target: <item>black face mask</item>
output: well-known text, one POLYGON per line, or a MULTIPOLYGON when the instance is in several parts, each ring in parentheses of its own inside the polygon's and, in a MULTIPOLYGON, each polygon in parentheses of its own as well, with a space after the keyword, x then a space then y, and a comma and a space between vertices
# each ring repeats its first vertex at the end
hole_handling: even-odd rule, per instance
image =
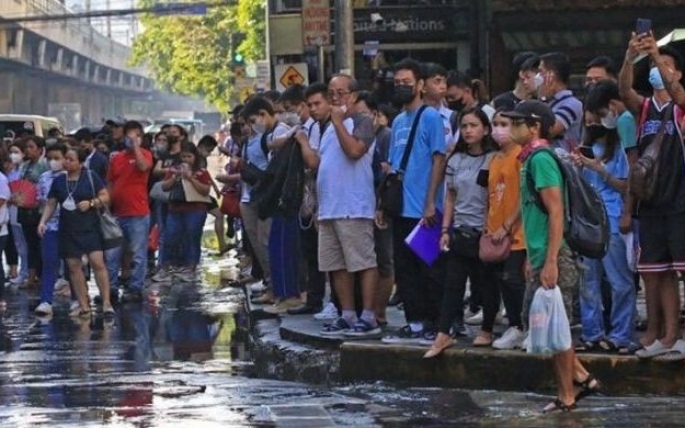
POLYGON ((586 132, 590 142, 594 142, 601 139, 605 137, 607 133, 607 129, 602 125, 597 124, 593 124, 586 127, 586 132))
POLYGON ((451 101, 447 103, 448 108, 456 112, 459 112, 464 109, 465 105, 462 99, 458 99, 460 100, 451 101))
POLYGON ((414 95, 414 85, 395 85, 393 93, 393 100, 397 103, 403 105, 407 104, 413 101, 415 96, 414 95))

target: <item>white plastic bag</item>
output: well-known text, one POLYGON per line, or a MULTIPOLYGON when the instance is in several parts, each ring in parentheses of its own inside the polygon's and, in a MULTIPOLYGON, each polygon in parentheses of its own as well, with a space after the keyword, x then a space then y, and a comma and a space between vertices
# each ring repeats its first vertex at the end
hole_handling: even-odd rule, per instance
POLYGON ((534 296, 529 313, 529 338, 527 352, 535 354, 554 354, 565 351, 571 348, 572 341, 570 327, 565 309, 561 292, 558 286, 553 289, 549 290, 542 287, 538 288, 534 296))

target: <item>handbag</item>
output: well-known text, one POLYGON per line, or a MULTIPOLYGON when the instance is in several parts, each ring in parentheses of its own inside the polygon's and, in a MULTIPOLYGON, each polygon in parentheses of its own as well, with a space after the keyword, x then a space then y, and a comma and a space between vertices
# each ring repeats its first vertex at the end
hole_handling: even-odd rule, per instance
POLYGON ((671 119, 674 107, 668 108, 661 122, 658 134, 654 139, 645 149, 640 157, 630 169, 629 177, 628 181, 630 193, 638 200, 643 202, 652 200, 656 192, 659 170, 659 163, 661 147, 666 129, 666 125, 671 119))
POLYGON ((230 191, 226 191, 222 193, 222 200, 220 210, 223 214, 233 218, 241 218, 240 203, 241 195, 239 191, 235 190, 230 191))
POLYGON ((401 216, 403 208, 403 177, 414 142, 418 126, 419 120, 423 112, 428 106, 422 105, 413 121, 411 129, 408 137, 407 144, 402 157, 398 171, 389 173, 385 178, 378 189, 379 205, 380 210, 392 217, 397 217, 401 216))
MULTIPOLYGON (((245 147, 243 159, 244 163, 240 171, 241 180, 251 186, 255 186, 260 181, 265 178, 266 174, 265 171, 259 168, 248 160, 248 143, 245 143, 245 147)), ((267 157, 268 151, 266 143, 267 134, 263 132, 260 142, 261 147, 267 157)))
MULTIPOLYGON (((116 219, 112 214, 108 207, 103 203, 100 210, 98 210, 99 216, 99 224, 101 235, 103 242, 103 249, 107 250, 119 247, 123 244, 124 237, 123 232, 116 219)), ((87 171, 93 192, 93 198, 97 197, 95 190, 91 171, 87 171)))
POLYGON ((170 200, 170 191, 165 191, 162 187, 162 180, 153 185, 151 189, 149 194, 150 198, 157 202, 168 203, 170 200))
POLYGON ((186 202, 190 203, 197 202, 204 203, 208 203, 208 204, 212 202, 211 198, 207 195, 202 195, 189 180, 183 179, 182 178, 181 183, 182 187, 185 197, 186 202))
POLYGON ((169 203, 179 203, 186 202, 186 197, 183 184, 182 184, 181 180, 176 179, 173 184, 169 191, 169 203))
POLYGON ((482 234, 479 241, 478 254, 480 260, 487 263, 499 263, 505 261, 509 256, 511 252, 511 238, 505 235, 499 243, 494 242, 492 235, 488 234, 482 234))
POLYGON ((479 243, 481 232, 477 229, 467 226, 459 226, 454 229, 452 234, 451 245, 455 252, 457 254, 465 257, 474 258, 478 257, 479 253, 479 243))

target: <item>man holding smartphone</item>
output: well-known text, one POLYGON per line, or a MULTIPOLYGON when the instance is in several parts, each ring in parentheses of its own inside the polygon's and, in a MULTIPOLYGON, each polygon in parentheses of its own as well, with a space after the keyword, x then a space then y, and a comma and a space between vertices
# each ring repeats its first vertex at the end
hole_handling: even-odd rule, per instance
POLYGON ((634 212, 640 223, 639 234, 641 251, 638 269, 645 283, 648 322, 647 331, 640 341, 644 348, 635 353, 640 358, 659 357, 672 360, 685 359, 685 340, 677 340, 678 333, 680 304, 677 273, 685 271, 685 240, 681 239, 685 231, 685 176, 683 172, 683 142, 678 126, 684 110, 675 103, 685 105, 685 94, 679 81, 682 77, 683 59, 679 53, 668 46, 659 48, 651 32, 633 33, 628 47, 619 80, 620 94, 626 106, 638 118, 638 155, 642 156, 647 148, 657 139, 661 139, 658 157, 658 171, 655 190, 650 200, 635 201, 632 195, 627 195, 625 210, 620 224, 622 231, 629 230, 634 212), (646 99, 633 89, 633 64, 638 57, 645 54, 649 55, 650 65, 649 82, 653 89, 653 96, 646 99))

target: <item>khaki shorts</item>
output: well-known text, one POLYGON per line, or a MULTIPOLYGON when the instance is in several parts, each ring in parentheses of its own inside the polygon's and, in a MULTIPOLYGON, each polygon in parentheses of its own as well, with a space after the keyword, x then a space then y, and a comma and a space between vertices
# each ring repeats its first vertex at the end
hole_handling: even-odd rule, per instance
MULTIPOLYGON (((558 256, 558 270, 559 272, 558 283, 562 296, 567 316, 570 320, 572 316, 572 304, 574 291, 578 289, 581 271, 578 258, 574 257, 570 249, 566 247, 562 247, 558 256)), ((531 304, 536 291, 541 286, 540 275, 542 269, 533 270, 532 277, 527 279, 522 310, 522 320, 525 326, 528 327, 528 317, 531 304)))
POLYGON ((324 220, 319 222, 319 241, 318 258, 320 272, 330 272, 344 270, 351 272, 358 272, 377 267, 374 237, 374 225, 372 219, 341 219, 337 220, 324 220))

